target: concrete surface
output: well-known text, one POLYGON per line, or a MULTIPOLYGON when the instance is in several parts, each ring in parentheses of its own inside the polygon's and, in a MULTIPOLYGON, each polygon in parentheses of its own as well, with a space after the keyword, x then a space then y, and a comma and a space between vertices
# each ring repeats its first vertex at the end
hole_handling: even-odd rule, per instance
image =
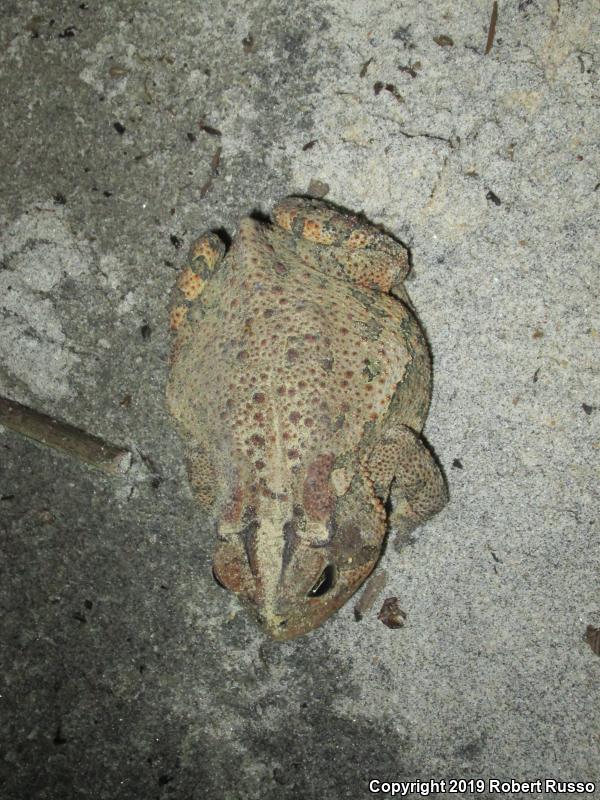
MULTIPOLYGON (((492 2, 225 1, 4 2, 0 25, 1 145, 0 393, 145 454, 158 477, 151 481, 111 479, 3 429, 0 433, 2 655, 0 797, 12 798, 368 798, 368 781, 458 778, 600 781, 599 658, 583 638, 587 625, 600 626, 598 494, 599 405, 598 334, 598 9, 593 0, 500 2, 493 46, 485 55, 492 2), (319 631, 289 644, 270 643, 210 577, 211 539, 186 487, 180 445, 162 405, 168 354, 165 304, 192 237, 211 226, 235 233, 236 220, 253 209, 268 213, 277 197, 307 190, 311 180, 329 184, 329 198, 383 224, 411 247, 414 270, 410 290, 435 355, 435 394, 426 433, 448 475, 452 502, 399 553, 390 546, 381 562, 389 581, 372 609, 357 623, 351 603, 319 631), (376 619, 382 600, 395 595, 408 617, 404 629, 390 630, 376 619)), ((478 797, 498 796, 487 783, 478 797)))

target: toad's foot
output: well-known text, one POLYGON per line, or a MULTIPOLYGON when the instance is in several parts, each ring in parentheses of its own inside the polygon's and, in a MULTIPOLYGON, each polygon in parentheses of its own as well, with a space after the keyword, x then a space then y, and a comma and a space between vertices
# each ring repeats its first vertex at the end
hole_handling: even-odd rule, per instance
POLYGON ((189 262, 179 275, 171 305, 170 316, 170 329, 177 332, 182 326, 186 318, 190 305, 200 298, 208 280, 225 256, 225 245, 217 235, 209 232, 196 239, 190 249, 189 262))
POLYGON ((436 461, 419 436, 406 426, 400 426, 386 433, 375 445, 368 458, 366 466, 367 472, 374 485, 375 492, 384 501, 391 499, 392 510, 389 516, 389 526, 402 537, 442 509, 449 499, 444 477, 436 461))
POLYGON ((294 236, 326 247, 347 276, 361 286, 388 292, 394 287, 402 284, 409 270, 407 251, 401 244, 357 216, 339 211, 320 201, 294 197, 289 197, 279 202, 273 210, 273 219, 277 225, 294 236))

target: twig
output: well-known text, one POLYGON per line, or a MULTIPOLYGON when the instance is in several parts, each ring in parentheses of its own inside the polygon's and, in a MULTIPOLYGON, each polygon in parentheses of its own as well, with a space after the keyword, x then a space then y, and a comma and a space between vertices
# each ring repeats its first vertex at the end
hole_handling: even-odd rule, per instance
POLYGON ((387 579, 387 573, 383 570, 375 572, 377 573, 370 577, 363 592, 354 607, 354 616, 356 621, 360 621, 363 617, 373 606, 379 594, 385 587, 387 579))
POLYGON ((485 50, 485 56, 491 51, 494 41, 495 36, 498 12, 498 4, 496 0, 494 0, 492 10, 488 32, 487 40, 485 50))
POLYGON ((0 397, 0 424, 18 433, 45 445, 65 453, 109 474, 125 474, 131 465, 133 457, 130 451, 108 443, 73 426, 59 421, 6 398, 0 397))

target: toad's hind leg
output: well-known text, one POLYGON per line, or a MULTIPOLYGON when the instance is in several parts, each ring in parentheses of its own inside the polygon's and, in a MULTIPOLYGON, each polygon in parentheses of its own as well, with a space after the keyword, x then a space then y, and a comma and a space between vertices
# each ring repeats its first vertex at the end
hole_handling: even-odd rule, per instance
POLYGON ((400 539, 442 509, 448 500, 446 483, 440 468, 421 438, 411 428, 401 425, 388 430, 376 443, 367 459, 366 470, 376 493, 383 501, 391 500, 392 509, 389 515, 389 524, 391 529, 397 531, 400 539))
POLYGON ((394 287, 401 285, 409 270, 408 253, 401 244, 382 232, 378 228, 355 215, 340 211, 322 201, 293 197, 287 197, 274 207, 273 218, 277 225, 294 236, 315 244, 325 246, 344 273, 361 286, 388 292, 394 287))
POLYGON ((170 328, 174 331, 180 330, 184 323, 190 306, 201 296, 206 284, 224 257, 225 253, 225 245, 217 235, 209 232, 204 234, 194 241, 190 249, 188 264, 179 275, 172 295, 170 315, 170 328))
POLYGON ((210 510, 215 502, 217 484, 213 461, 210 456, 208 450, 204 445, 193 442, 188 442, 185 453, 185 459, 189 484, 199 504, 206 510, 210 510))

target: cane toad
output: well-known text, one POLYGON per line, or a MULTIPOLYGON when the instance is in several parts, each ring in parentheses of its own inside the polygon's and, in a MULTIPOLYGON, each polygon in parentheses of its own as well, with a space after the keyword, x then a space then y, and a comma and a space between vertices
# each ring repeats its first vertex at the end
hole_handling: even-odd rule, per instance
POLYGON ((189 264, 179 277, 171 313, 173 344, 167 402, 184 438, 189 481, 199 503, 210 513, 217 531, 212 574, 250 606, 267 632, 276 639, 289 639, 318 627, 358 589, 378 561, 387 526, 405 533, 436 513, 448 501, 443 475, 420 436, 430 402, 431 368, 428 347, 402 285, 409 268, 406 251, 400 244, 360 218, 320 201, 289 197, 274 207, 273 224, 249 217, 244 219, 228 253, 217 235, 208 232, 193 244, 189 264))

